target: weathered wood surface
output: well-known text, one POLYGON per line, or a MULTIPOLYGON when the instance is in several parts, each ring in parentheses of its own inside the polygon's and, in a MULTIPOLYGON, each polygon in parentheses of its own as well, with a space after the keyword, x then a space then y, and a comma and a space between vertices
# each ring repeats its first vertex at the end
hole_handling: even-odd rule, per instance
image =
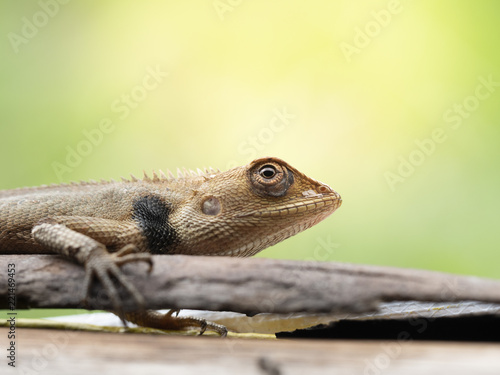
MULTIPOLYGON (((155 256, 153 271, 149 275, 145 264, 134 264, 123 266, 124 271, 145 297, 147 309, 180 308, 235 311, 245 313, 270 312, 274 313, 305 312, 317 313, 334 312, 356 313, 376 310, 380 301, 456 301, 471 300, 500 303, 500 281, 473 277, 467 277, 420 270, 335 263, 280 260, 257 258, 204 257, 182 256, 155 256)), ((81 307, 82 283, 84 276, 83 268, 57 256, 45 255, 2 255, 0 259, 0 302, 0 308, 7 308, 7 267, 9 263, 15 264, 15 274, 17 307, 68 308, 81 307)), ((92 307, 103 309, 112 307, 99 285, 94 285, 92 307)), ((123 297, 125 308, 132 309, 136 307, 124 292, 123 297)))
MULTIPOLYGON (((450 374, 459 375, 482 374, 500 374, 500 344, 397 341, 301 340, 260 340, 226 339, 203 337, 183 337, 98 333, 35 329, 17 329, 18 340, 15 369, 8 367, 5 355, 0 364, 2 374, 37 374, 41 375, 84 374, 98 373, 105 374, 137 375, 142 373, 153 374, 234 374, 249 375, 342 374, 391 375, 450 374)), ((8 328, 0 328, 0 337, 7 337, 8 328)))

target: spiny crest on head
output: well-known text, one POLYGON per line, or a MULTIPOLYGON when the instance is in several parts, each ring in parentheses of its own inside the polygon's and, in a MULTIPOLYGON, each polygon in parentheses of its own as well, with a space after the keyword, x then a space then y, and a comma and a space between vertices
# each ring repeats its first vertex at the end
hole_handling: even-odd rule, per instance
POLYGON ((183 169, 177 168, 177 178, 173 177, 173 175, 169 170, 169 177, 175 179, 184 179, 192 177, 206 177, 213 174, 220 173, 220 169, 215 169, 211 167, 207 168, 206 167, 202 169, 198 168, 195 171, 191 169, 181 168, 183 169))
MULTIPOLYGON (((167 181, 176 181, 195 177, 200 177, 207 179, 215 174, 220 173, 220 170, 211 167, 207 168, 199 169, 195 171, 191 170, 187 171, 186 169, 176 178, 170 170, 165 173, 160 170, 158 171, 159 175, 153 171, 153 178, 150 178, 144 171, 144 179, 142 180, 130 173, 130 180, 121 176, 121 181, 124 183, 136 183, 142 181, 158 182, 167 181)), ((10 193, 7 194, 6 191, 0 191, 0 196, 4 197, 9 196, 15 193, 18 194, 21 192, 38 191, 44 189, 51 189, 55 188, 72 189, 76 187, 106 184, 115 184, 117 181, 113 179, 106 180, 102 179, 98 181, 93 180, 76 182, 77 181, 72 181, 65 183, 54 183, 47 185, 43 185, 35 187, 28 187, 9 190, 10 193)))
POLYGON ((174 174, 168 169, 167 172, 167 178, 170 180, 174 180, 175 178, 174 174))
POLYGON ((148 182, 157 182, 161 181, 161 180, 157 173, 153 169, 152 174, 152 178, 148 176, 149 175, 145 172, 147 171, 143 171, 143 179, 141 180, 148 182))
POLYGON ((177 178, 184 178, 184 176, 180 168, 177 168, 177 178))
MULTIPOLYGON (((196 171, 190 169, 182 168, 183 169, 177 168, 177 178, 168 168, 166 173, 161 170, 158 170, 158 174, 154 169, 152 172, 152 177, 149 176, 146 171, 143 171, 143 175, 142 179, 137 178, 134 174, 130 174, 130 179, 125 178, 121 177, 122 182, 137 182, 141 181, 150 182, 173 181, 195 177, 208 177, 214 174, 220 173, 220 169, 215 169, 211 167, 205 168, 201 169, 197 167, 196 171)), ((90 182, 86 182, 86 184, 93 184, 98 182, 92 181, 90 182)), ((105 180, 101 180, 102 183, 106 182, 105 180)))

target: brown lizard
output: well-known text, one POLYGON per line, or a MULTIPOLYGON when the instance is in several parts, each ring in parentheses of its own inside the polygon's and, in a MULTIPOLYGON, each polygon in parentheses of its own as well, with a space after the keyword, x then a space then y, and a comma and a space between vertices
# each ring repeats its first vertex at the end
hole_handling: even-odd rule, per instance
POLYGON ((252 255, 316 224, 332 214, 341 204, 341 196, 327 185, 308 177, 278 158, 267 157, 255 160, 247 165, 221 172, 211 169, 179 172, 176 179, 170 172, 139 179, 132 176, 130 180, 75 183, 0 191, 0 253, 32 254, 55 253, 68 257, 85 266, 84 301, 88 295, 94 278, 101 282, 113 305, 113 312, 122 318, 145 326, 168 329, 182 329, 194 326, 201 327, 201 334, 207 327, 225 335, 225 327, 195 318, 174 317, 171 312, 164 314, 142 309, 143 297, 122 273, 119 266, 130 262, 143 261, 152 266, 151 254, 176 254, 230 256, 244 257, 252 255), (118 286, 124 287, 137 302, 138 312, 121 312, 118 286))

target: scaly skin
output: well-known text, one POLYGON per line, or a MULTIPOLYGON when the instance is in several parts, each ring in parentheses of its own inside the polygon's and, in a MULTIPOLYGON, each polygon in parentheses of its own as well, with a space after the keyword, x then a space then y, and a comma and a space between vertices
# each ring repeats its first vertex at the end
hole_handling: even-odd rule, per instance
MULTIPOLYGON (((113 302, 115 312, 123 318, 117 291, 110 276, 127 289, 140 306, 143 302, 142 296, 122 274, 118 266, 127 262, 144 261, 152 264, 149 254, 173 254, 229 256, 250 256, 316 224, 330 215, 341 205, 340 195, 324 184, 306 176, 278 158, 268 157, 255 160, 249 164, 223 172, 209 170, 194 172, 180 172, 177 178, 153 174, 153 178, 145 176, 141 181, 135 178, 119 182, 109 181, 47 186, 0 191, 0 253, 34 254, 47 253, 62 254, 77 261, 86 267, 85 293, 87 294, 94 275, 102 283, 113 302)), ((160 328, 170 327, 183 328, 197 324, 192 320, 171 324, 173 318, 170 314, 160 328)), ((144 315, 139 320, 136 313, 127 316, 145 323, 144 315)), ((223 333, 215 324, 207 327, 223 333)), ((149 320, 154 325, 158 318, 157 314, 149 320)), ((203 328, 205 323, 198 323, 203 328)))

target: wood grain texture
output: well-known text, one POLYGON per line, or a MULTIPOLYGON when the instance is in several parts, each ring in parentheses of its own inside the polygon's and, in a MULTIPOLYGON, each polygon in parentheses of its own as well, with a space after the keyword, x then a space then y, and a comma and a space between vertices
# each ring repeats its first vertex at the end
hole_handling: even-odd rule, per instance
MULTIPOLYGON (((456 301, 471 300, 500 303, 500 281, 473 277, 460 276, 429 271, 338 263, 280 260, 257 258, 172 256, 154 256, 154 266, 151 274, 147 274, 147 266, 142 264, 130 264, 123 267, 125 273, 144 296, 147 309, 180 308, 234 311, 251 314, 261 312, 283 313, 294 312, 308 312, 313 313, 336 312, 356 313, 376 310, 380 301, 456 301)), ((0 293, 0 308, 7 308, 7 264, 15 263, 17 308, 82 308, 81 301, 84 269, 58 256, 46 255, 2 255, 0 261, 0 293)), ((93 308, 108 309, 112 307, 98 283, 93 289, 91 303, 93 308)), ((125 292, 121 290, 125 309, 132 310, 136 307, 125 292)))
MULTIPOLYGON (((307 340, 262 340, 226 339, 203 337, 180 337, 147 335, 78 332, 40 329, 26 329, 18 331, 19 341, 15 370, 6 365, 7 358, 2 359, 2 374, 36 373, 41 375, 86 374, 90 373, 132 375, 144 373, 154 374, 158 373, 179 375, 190 374, 294 375, 299 374, 378 374, 391 375, 450 374, 459 375, 500 373, 500 344, 393 341, 307 340)), ((0 337, 6 337, 9 329, 0 327, 0 337)))

